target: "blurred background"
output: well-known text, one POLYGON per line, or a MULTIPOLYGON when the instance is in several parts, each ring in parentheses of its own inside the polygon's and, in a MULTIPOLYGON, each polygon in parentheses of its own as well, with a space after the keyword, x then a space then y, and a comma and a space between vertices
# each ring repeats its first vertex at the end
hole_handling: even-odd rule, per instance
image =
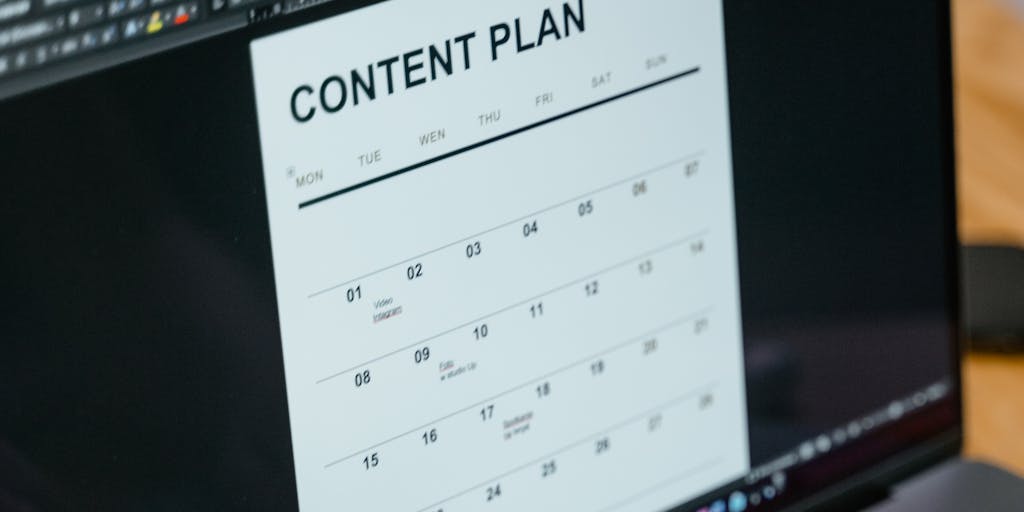
POLYGON ((966 449, 968 456, 998 463, 1024 476, 1024 354, 1024 342, 1020 330, 1024 320, 1024 242, 1024 0, 952 0, 953 11, 958 179, 959 223, 961 239, 969 248, 965 250, 968 320, 971 330, 971 350, 966 353, 964 366, 966 449))

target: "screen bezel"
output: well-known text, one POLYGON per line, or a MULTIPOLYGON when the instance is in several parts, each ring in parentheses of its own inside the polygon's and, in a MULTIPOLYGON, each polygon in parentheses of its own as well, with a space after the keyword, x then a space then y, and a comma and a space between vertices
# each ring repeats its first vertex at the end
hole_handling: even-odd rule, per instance
MULTIPOLYGON (((840 478, 816 487, 788 490, 785 498, 776 502, 780 509, 805 509, 846 504, 857 506, 885 493, 893 484, 942 460, 958 455, 963 445, 963 423, 960 368, 961 362, 962 332, 961 328, 958 236, 956 225, 955 156, 954 148, 951 14, 948 2, 940 2, 936 42, 934 46, 938 56, 939 72, 935 79, 941 94, 942 169, 943 189, 945 211, 942 220, 945 234, 946 292, 949 299, 945 317, 949 320, 949 339, 953 341, 948 348, 952 371, 950 394, 920 413, 906 416, 879 430, 848 445, 846 450, 825 456, 794 468, 790 478, 816 474, 844 475, 840 478)), ((242 37, 248 43, 267 36, 378 3, 383 0, 358 0, 347 2, 337 0, 253 25, 225 37, 242 37)), ((742 481, 729 483, 678 506, 675 510, 684 510, 728 493, 742 485, 742 481)), ((726 68, 729 68, 729 0, 725 0, 726 68)), ((742 122, 730 108, 730 123, 742 122)), ((729 96, 733 98, 733 79, 729 79, 729 96)), ((252 63, 250 59, 248 79, 252 80, 252 63)))
MULTIPOLYGON (((953 141, 952 67, 950 16, 948 3, 942 1, 934 49, 939 55, 939 74, 935 77, 943 99, 937 107, 941 109, 942 157, 945 214, 942 220, 945 235, 946 289, 949 300, 945 317, 949 320, 951 369, 952 392, 941 402, 918 414, 907 416, 887 427, 848 446, 846 450, 831 454, 794 469, 792 474, 842 475, 816 485, 790 489, 784 502, 778 501, 778 506, 790 505, 800 509, 840 501, 855 503, 865 494, 875 493, 913 472, 959 452, 962 445, 962 402, 960 394, 960 321, 955 189, 955 159, 953 141)), ((208 40, 206 44, 221 44, 246 50, 231 53, 249 57, 248 46, 253 40, 379 2, 370 0, 345 1, 338 0, 258 23, 208 40)), ((105 70, 23 94, 27 96, 43 96, 54 88, 70 89, 98 74, 110 72, 105 70)), ((252 88, 252 62, 248 59, 240 68, 248 69, 248 74, 240 74, 234 87, 252 88)), ((731 482, 679 508, 691 507, 704 498, 723 495, 742 482, 731 482)), ((725 0, 725 28, 728 42, 730 0, 725 0)), ((733 126, 742 121, 731 109, 733 126)), ((164 58, 174 58, 182 49, 168 52, 164 58)), ((24 95, 3 100, 9 102, 19 101, 24 95)), ((732 98, 734 81, 729 80, 729 93, 732 98)), ((250 113, 255 113, 256 106, 252 103, 250 113)), ((121 69, 132 64, 120 64, 121 69)), ((238 129, 249 130, 251 126, 238 129)))

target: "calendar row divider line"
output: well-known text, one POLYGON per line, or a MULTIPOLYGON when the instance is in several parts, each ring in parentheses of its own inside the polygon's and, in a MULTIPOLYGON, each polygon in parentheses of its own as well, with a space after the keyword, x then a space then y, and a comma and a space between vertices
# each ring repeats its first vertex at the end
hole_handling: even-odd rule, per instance
POLYGON ((709 306, 683 316, 662 325, 597 352, 593 353, 538 376, 533 377, 501 392, 405 431, 379 442, 348 454, 324 465, 324 469, 328 469, 364 453, 374 450, 401 438, 421 431, 426 428, 494 401, 502 397, 530 386, 539 381, 547 379, 575 367, 588 363, 594 359, 636 343, 646 340, 657 334, 700 317, 707 315, 715 308, 709 306))
POLYGON ((718 383, 712 382, 686 392, 658 405, 589 434, 542 456, 515 467, 505 472, 478 483, 421 509, 417 512, 427 512, 446 502, 459 497, 524 469, 551 459, 564 452, 604 435, 681 403, 695 398, 716 388, 718 383))
POLYGON ((682 162, 702 157, 704 152, 698 151, 672 160, 642 172, 576 196, 490 228, 459 239, 455 241, 427 251, 348 280, 314 292, 306 297, 311 299, 387 271, 460 244, 465 243, 490 233, 529 219, 588 197, 660 171, 662 171, 682 162))
POLYGON ((341 376, 355 371, 382 360, 483 321, 532 302, 554 293, 594 278, 611 271, 696 239, 707 236, 708 230, 704 229, 675 240, 613 264, 545 291, 483 315, 417 341, 406 345, 326 376, 317 380, 315 384, 321 384, 341 376))

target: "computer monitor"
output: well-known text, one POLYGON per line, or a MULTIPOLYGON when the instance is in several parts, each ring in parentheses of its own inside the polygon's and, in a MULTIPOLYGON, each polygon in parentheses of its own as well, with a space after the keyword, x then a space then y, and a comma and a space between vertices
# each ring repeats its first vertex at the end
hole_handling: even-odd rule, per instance
POLYGON ((115 0, 104 2, 5 0, 0 5, 0 148, 4 160, 0 408, 0 508, 95 510, 775 510, 869 489, 960 448, 948 6, 941 2, 641 1, 600 0, 317 2, 115 0))

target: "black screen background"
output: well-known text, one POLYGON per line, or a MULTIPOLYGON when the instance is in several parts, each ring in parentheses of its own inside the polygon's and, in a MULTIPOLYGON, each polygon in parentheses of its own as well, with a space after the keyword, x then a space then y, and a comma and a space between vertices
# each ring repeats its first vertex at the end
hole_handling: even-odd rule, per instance
MULTIPOLYGON (((0 284, 0 510, 286 510, 295 508, 295 492, 272 268, 247 42, 257 28, 249 28, 0 103, 0 157, 5 172, 0 192, 0 284)), ((953 373, 950 261, 948 72, 942 2, 741 0, 726 2, 726 29, 752 457, 755 464, 807 438, 953 373)), ((341 1, 300 16, 344 10, 341 1)))

